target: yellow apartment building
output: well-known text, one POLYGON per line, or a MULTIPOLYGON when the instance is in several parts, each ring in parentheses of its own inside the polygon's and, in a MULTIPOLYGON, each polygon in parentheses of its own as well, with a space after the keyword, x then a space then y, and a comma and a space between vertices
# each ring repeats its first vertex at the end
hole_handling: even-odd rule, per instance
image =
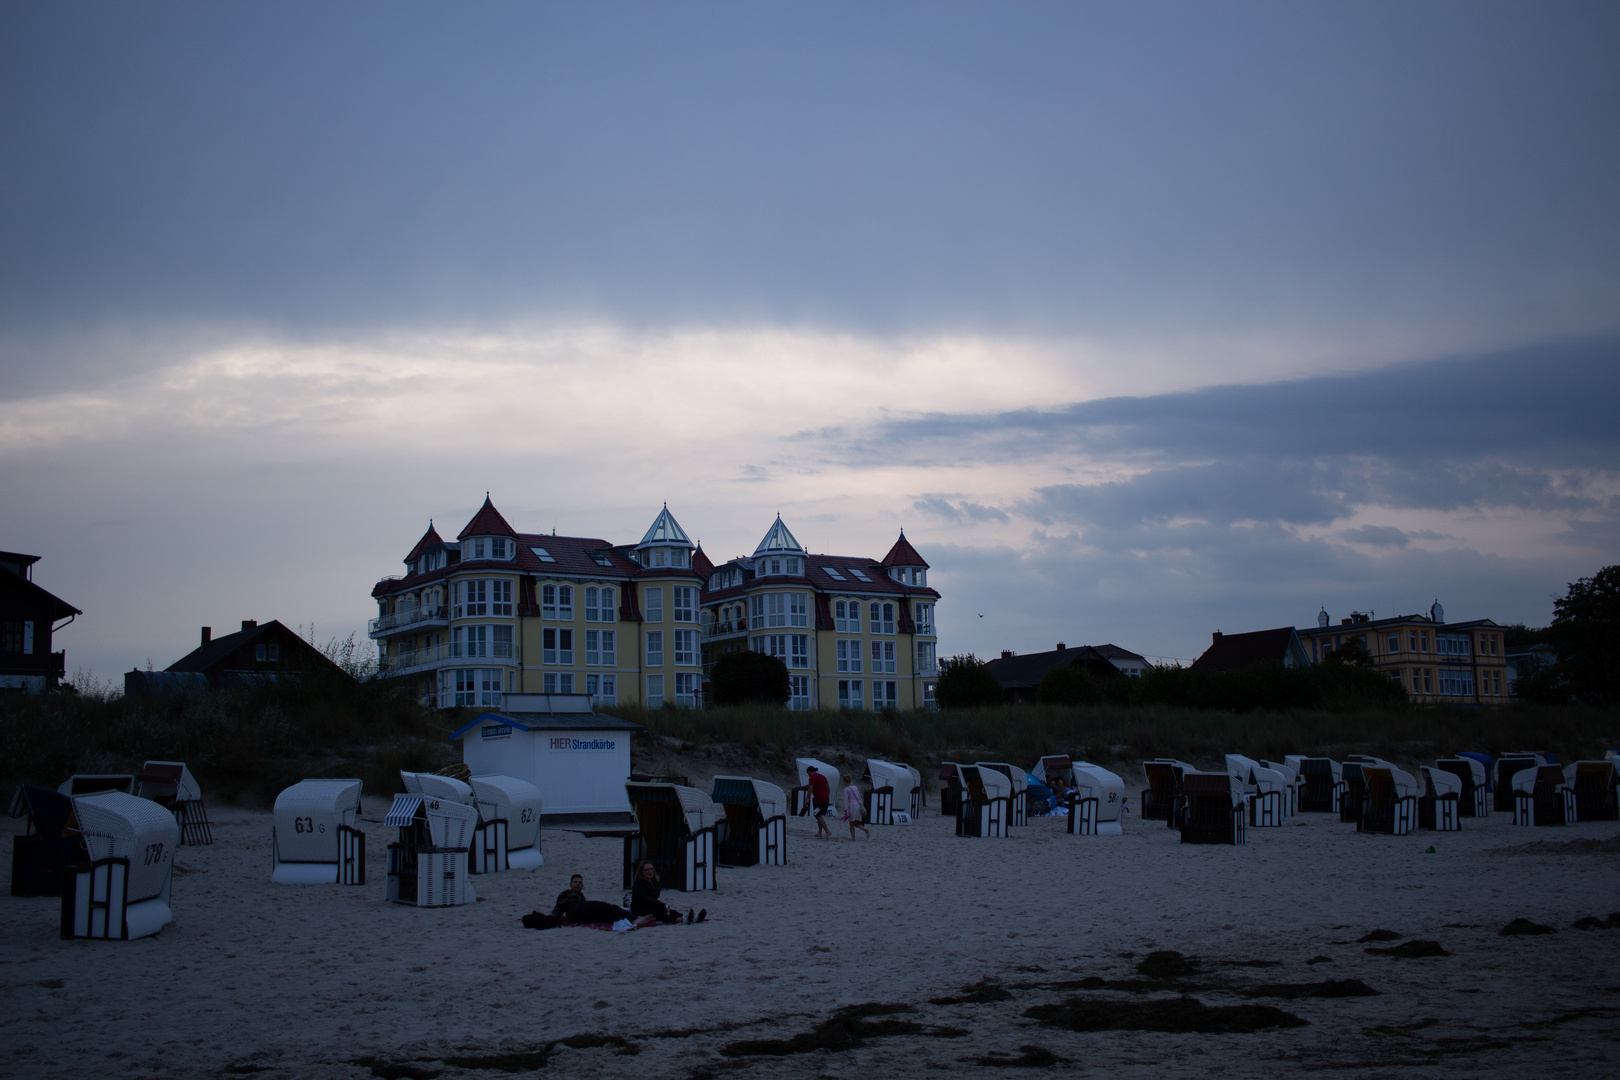
POLYGON ((927 582, 929 565, 902 534, 883 558, 808 554, 778 516, 751 556, 736 558, 715 567, 702 557, 706 586, 701 598, 706 666, 728 651, 750 649, 779 657, 789 668, 791 691, 789 706, 795 709, 894 709, 902 711, 933 708, 938 671, 935 608, 940 596, 927 582))
POLYGON ((1297 631, 1313 663, 1320 662, 1352 641, 1364 645, 1377 669, 1401 684, 1411 699, 1424 704, 1504 705, 1511 700, 1503 629, 1489 619, 1446 624, 1442 607, 1437 601, 1426 615, 1417 614, 1376 620, 1371 613, 1353 612, 1334 626, 1325 610, 1318 614, 1317 627, 1297 631))
POLYGON ((378 581, 371 592, 379 613, 368 625, 384 677, 406 680, 422 701, 437 706, 501 707, 506 693, 589 694, 594 706, 630 705, 699 707, 703 704, 705 669, 721 651, 750 647, 780 655, 791 669, 794 708, 931 708, 937 670, 933 614, 938 595, 926 582, 928 566, 902 535, 885 559, 808 555, 778 518, 753 556, 714 567, 665 506, 636 545, 616 545, 599 538, 517 533, 487 498, 453 542, 444 540, 431 525, 405 558, 405 573, 378 581))

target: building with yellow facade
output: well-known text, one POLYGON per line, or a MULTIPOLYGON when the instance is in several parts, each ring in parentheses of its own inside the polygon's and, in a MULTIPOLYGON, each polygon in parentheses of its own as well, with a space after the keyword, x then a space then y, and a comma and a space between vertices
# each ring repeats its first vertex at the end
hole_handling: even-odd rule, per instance
POLYGON ((927 582, 929 566, 902 534, 883 559, 809 554, 778 516, 752 555, 705 567, 708 583, 701 597, 706 663, 731 650, 750 649, 779 657, 789 669, 791 709, 894 709, 903 711, 932 708, 938 671, 935 608, 940 596, 927 582))
POLYGON ((714 567, 665 506, 636 545, 614 545, 605 539, 517 533, 488 499, 452 542, 444 540, 431 525, 405 558, 405 574, 384 579, 371 590, 379 611, 368 627, 384 677, 407 680, 422 700, 437 706, 500 707, 507 693, 589 694, 594 705, 701 706, 706 666, 724 650, 750 647, 781 656, 791 671, 794 708, 929 708, 936 669, 933 609, 939 595, 926 584, 928 566, 902 535, 884 560, 807 554, 778 519, 752 557, 714 567))
POLYGON ((1333 626, 1325 610, 1319 614, 1316 627, 1296 632, 1314 664, 1353 642, 1365 648, 1376 669, 1400 683, 1413 701, 1430 704, 1505 704, 1512 700, 1503 628, 1489 619, 1447 624, 1440 604, 1436 601, 1428 615, 1416 614, 1376 620, 1371 613, 1354 612, 1333 626))

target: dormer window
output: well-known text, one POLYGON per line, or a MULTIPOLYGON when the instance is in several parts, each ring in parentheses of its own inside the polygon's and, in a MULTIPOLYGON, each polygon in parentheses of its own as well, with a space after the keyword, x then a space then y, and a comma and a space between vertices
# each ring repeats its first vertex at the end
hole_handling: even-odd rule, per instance
POLYGON ((870 581, 860 569, 851 567, 846 571, 859 581, 868 582, 870 581))
POLYGON ((531 547, 531 551, 540 562, 549 563, 554 563, 556 560, 544 547, 531 547))

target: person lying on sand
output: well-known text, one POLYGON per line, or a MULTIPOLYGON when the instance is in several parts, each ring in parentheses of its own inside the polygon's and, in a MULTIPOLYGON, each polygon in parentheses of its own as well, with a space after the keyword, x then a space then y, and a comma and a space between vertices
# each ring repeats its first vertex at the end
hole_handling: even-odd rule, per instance
MULTIPOLYGON (((571 877, 568 889, 559 894, 551 915, 561 923, 584 924, 610 924, 633 918, 633 914, 617 906, 601 901, 586 900, 583 891, 583 875, 576 874, 571 877)), ((659 920, 649 917, 635 921, 637 927, 654 925, 659 920)))
MULTIPOLYGON (((683 917, 679 912, 669 907, 660 900, 661 882, 654 863, 648 859, 639 864, 638 871, 632 887, 631 913, 635 916, 655 922, 669 924, 682 922, 683 917)), ((694 914, 690 909, 684 918, 687 924, 705 921, 707 916, 706 908, 694 914)))

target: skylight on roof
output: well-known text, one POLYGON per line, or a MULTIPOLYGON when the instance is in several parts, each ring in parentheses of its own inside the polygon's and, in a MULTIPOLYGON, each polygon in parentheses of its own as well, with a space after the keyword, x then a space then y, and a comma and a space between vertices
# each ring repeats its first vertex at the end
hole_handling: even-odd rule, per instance
POLYGON ((823 567, 828 576, 838 581, 843 581, 845 580, 837 570, 831 567, 823 567))
POLYGON ((540 561, 548 563, 555 563, 555 559, 544 547, 531 547, 531 550, 540 561))
POLYGON ((851 567, 852 568, 847 568, 848 573, 857 579, 864 582, 870 582, 870 580, 860 569, 851 567))
POLYGON ((591 556, 594 562, 598 565, 603 567, 612 568, 613 564, 605 552, 594 552, 591 556))

